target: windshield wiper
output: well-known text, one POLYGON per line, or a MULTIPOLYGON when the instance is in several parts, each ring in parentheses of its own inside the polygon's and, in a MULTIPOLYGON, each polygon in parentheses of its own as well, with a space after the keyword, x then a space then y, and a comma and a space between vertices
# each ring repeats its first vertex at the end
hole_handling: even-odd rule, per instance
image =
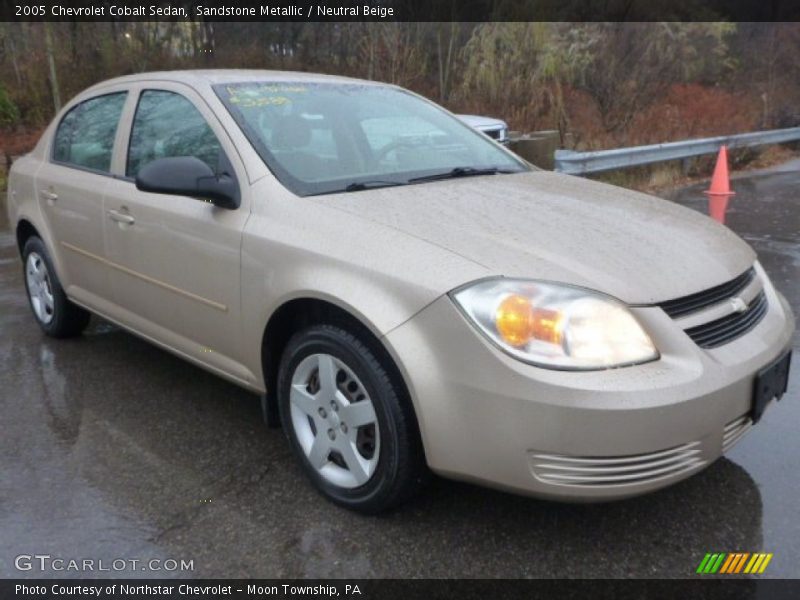
POLYGON ((454 178, 485 175, 491 175, 503 173, 514 173, 519 171, 508 169, 503 169, 496 167, 479 168, 473 167, 456 167, 448 171, 441 173, 417 177, 409 179, 409 183, 414 182, 419 182, 440 180, 454 178))
POLYGON ((367 180, 369 181, 354 182, 347 185, 342 191, 348 192, 363 191, 363 190, 394 186, 405 185, 405 183, 396 181, 386 180, 367 180))

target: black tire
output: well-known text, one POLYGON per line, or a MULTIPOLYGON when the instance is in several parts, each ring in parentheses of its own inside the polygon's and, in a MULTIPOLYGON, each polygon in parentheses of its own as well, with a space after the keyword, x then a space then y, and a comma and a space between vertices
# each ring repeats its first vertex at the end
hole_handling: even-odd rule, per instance
POLYGON ((80 334, 88 325, 91 316, 89 312, 69 301, 61 285, 49 254, 40 237, 32 236, 25 243, 22 254, 23 262, 23 278, 30 305, 35 318, 44 333, 51 337, 60 338, 72 337, 80 334), (28 259, 31 253, 36 253, 45 264, 49 280, 49 285, 53 300, 52 318, 47 322, 37 315, 28 285, 27 269, 28 265, 28 259))
POLYGON ((382 353, 373 350, 372 343, 362 340, 343 328, 333 325, 313 325, 295 334, 288 343, 281 360, 278 376, 278 404, 282 426, 295 453, 307 474, 317 489, 336 504, 361 513, 375 514, 396 506, 413 496, 426 478, 427 472, 418 429, 412 406, 402 386, 390 375, 393 371, 379 358, 382 353), (298 365, 308 356, 321 353, 330 355, 343 362, 360 380, 372 401, 380 433, 380 447, 378 461, 373 474, 363 485, 353 488, 340 487, 325 479, 310 463, 297 438, 290 414, 290 393, 292 378, 298 365))

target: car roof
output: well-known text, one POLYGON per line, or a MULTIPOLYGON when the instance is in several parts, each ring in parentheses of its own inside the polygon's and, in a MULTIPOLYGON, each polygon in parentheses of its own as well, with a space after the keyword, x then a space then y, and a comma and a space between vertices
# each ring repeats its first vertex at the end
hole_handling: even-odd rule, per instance
POLYGON ((123 76, 99 82, 86 91, 90 91, 112 85, 158 80, 183 83, 195 88, 202 88, 218 84, 267 81, 274 82, 313 83, 354 83, 368 85, 389 85, 378 82, 340 76, 294 71, 247 69, 206 69, 204 70, 182 70, 145 72, 123 76))
POLYGON ((483 126, 507 126, 506 122, 500 119, 478 115, 458 114, 457 117, 466 123, 474 127, 483 126))

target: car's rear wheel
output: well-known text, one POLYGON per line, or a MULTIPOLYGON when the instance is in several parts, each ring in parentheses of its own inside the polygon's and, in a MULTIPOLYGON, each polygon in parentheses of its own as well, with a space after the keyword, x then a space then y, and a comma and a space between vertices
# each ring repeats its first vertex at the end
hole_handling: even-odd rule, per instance
POLYGON ((416 423, 411 407, 391 372, 369 345, 342 328, 330 325, 315 325, 294 335, 283 354, 278 376, 278 399, 282 424, 294 451, 314 484, 321 492, 336 503, 360 512, 375 513, 397 505, 415 492, 425 471, 416 423))
POLYGON ((90 313, 69 301, 61 285, 44 244, 40 238, 33 236, 26 241, 23 250, 24 276, 25 285, 32 311, 39 325, 47 335, 61 338, 79 335, 89 323, 90 313))

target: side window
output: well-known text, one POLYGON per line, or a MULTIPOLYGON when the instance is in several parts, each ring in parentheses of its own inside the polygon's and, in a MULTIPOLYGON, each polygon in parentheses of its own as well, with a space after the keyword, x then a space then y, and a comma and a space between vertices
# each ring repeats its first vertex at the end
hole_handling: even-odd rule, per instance
POLYGON ((177 93, 155 90, 146 90, 141 93, 132 127, 128 155, 126 174, 130 177, 135 177, 139 170, 148 163, 159 158, 186 156, 193 156, 208 164, 212 170, 217 171, 221 147, 217 138, 201 114, 189 100, 177 93))
POLYGON ((128 92, 119 92, 96 97, 78 104, 63 117, 57 129, 54 142, 53 155, 54 161, 105 172, 110 170, 114 141, 121 113, 128 92))

